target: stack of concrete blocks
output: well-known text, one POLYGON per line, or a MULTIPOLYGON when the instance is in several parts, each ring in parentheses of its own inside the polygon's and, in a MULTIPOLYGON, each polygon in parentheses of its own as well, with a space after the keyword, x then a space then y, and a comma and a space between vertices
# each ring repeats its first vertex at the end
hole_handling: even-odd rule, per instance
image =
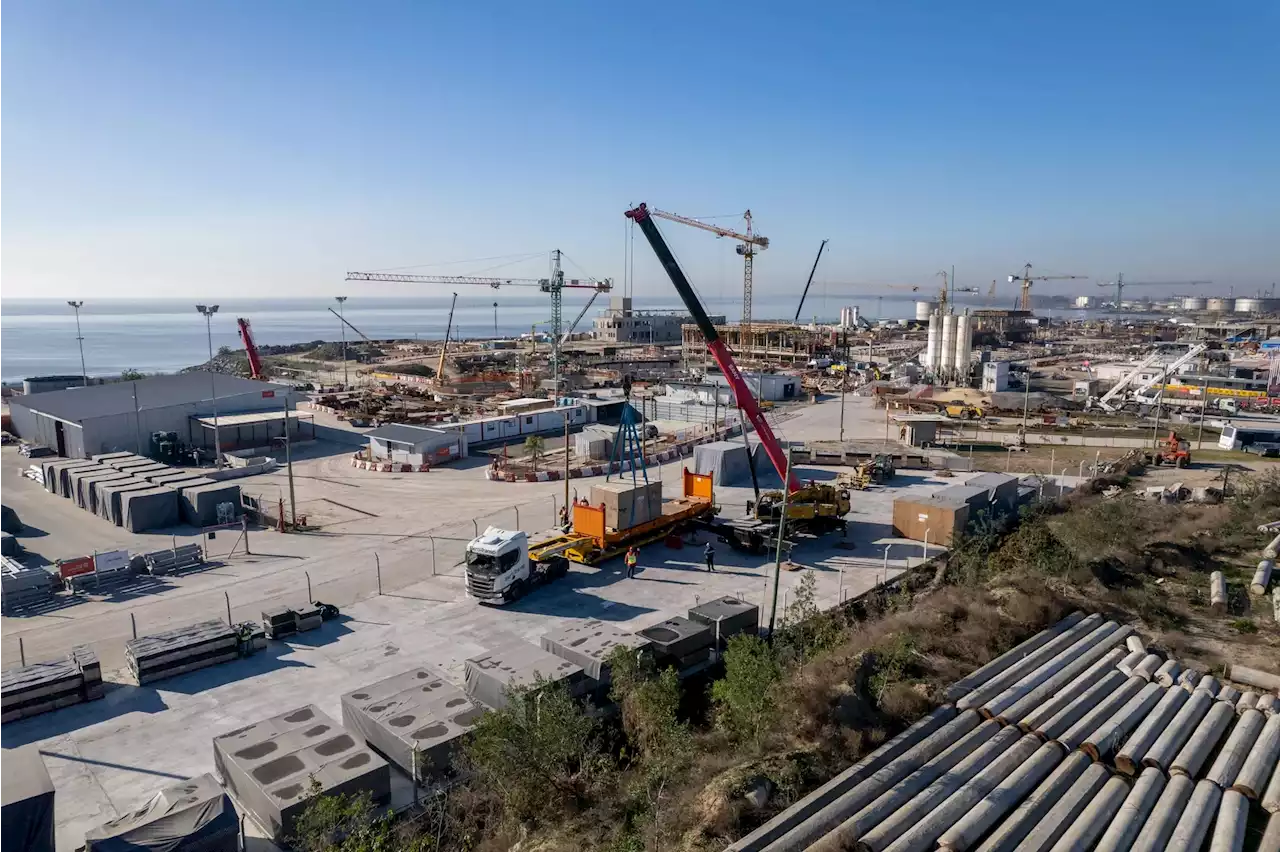
POLYGON ((267 638, 278 640, 290 635, 319 628, 322 624, 322 617, 320 607, 314 604, 305 604, 298 607, 281 606, 262 611, 262 622, 267 638))
POLYGON ((204 555, 200 544, 193 543, 137 555, 133 560, 135 571, 144 572, 153 576, 162 576, 179 573, 184 570, 204 564, 204 555))
POLYGON ((652 643, 637 634, 626 631, 610 623, 593 619, 575 622, 559 630, 544 635, 539 639, 542 649, 564 660, 581 667, 587 676, 604 688, 611 684, 611 669, 609 658, 619 647, 632 656, 652 654, 652 643))
POLYGON ((757 634, 759 621, 759 611, 757 606, 730 596, 725 596, 698 605, 688 610, 688 618, 692 621, 705 625, 711 629, 713 640, 722 649, 729 638, 740 633, 757 634))
POLYGON ((322 624, 321 608, 313 603, 307 603, 294 609, 296 632, 305 632, 320 628, 322 624))
POLYGON ((748 447, 740 441, 719 441, 695 446, 694 451, 694 472, 701 474, 710 474, 714 485, 723 486, 731 486, 750 478, 750 461, 748 447))
POLYGON ((403 770, 408 776, 421 782, 447 781, 457 775, 456 757, 468 733, 485 711, 437 673, 422 669, 414 669, 361 688, 341 696, 343 725, 363 739, 368 747, 403 770))
POLYGON ((615 530, 624 530, 647 523, 662 516, 662 484, 659 480, 647 483, 640 482, 618 481, 591 485, 590 501, 593 506, 604 505, 606 527, 615 530))
POLYGON ((25 566, 8 557, 3 557, 0 561, 0 606, 6 614, 35 606, 39 606, 52 601, 54 593, 54 575, 43 568, 25 566))
POLYGON ((241 655, 240 631, 221 621, 213 620, 128 641, 126 645, 126 663, 137 684, 141 685, 236 659, 241 655))
POLYGON ((465 660, 465 681, 467 694, 492 709, 501 709, 507 706, 512 690, 533 688, 540 680, 564 685, 573 697, 583 697, 595 688, 594 682, 587 677, 582 667, 560 658, 529 643, 515 641, 465 660))
POLYGON ((0 689, 2 712, 1 721, 8 722, 102 697, 103 689, 100 668, 96 654, 87 646, 76 646, 64 660, 45 662, 3 671, 0 689))
POLYGON ((715 642, 714 627, 680 616, 676 616, 638 631, 638 635, 651 642, 654 650, 655 660, 659 668, 674 667, 678 673, 685 673, 708 662, 715 642))
POLYGON ((390 798, 390 771, 389 764, 312 704, 214 738, 213 743, 215 768, 226 788, 274 841, 294 836, 297 819, 311 800, 313 782, 320 786, 319 794, 328 796, 370 794, 374 806, 386 805, 390 798))

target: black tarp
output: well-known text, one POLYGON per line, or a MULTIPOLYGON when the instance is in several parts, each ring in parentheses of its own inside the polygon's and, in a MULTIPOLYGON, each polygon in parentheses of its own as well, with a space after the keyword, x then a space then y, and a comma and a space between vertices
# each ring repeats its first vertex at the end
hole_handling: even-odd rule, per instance
POLYGON ((86 852, 236 852, 238 845, 238 818, 231 801, 211 774, 203 774, 161 790, 142 808, 122 816, 86 833, 86 852))
POLYGON ((151 489, 128 492, 121 495, 122 514, 122 525, 131 532, 138 533, 175 526, 180 523, 178 494, 176 490, 162 485, 151 489))
POLYGON ((5 751, 3 759, 3 771, 0 775, 0 796, 2 803, 0 810, 0 849, 27 852, 55 852, 54 815, 54 787, 36 744, 18 749, 5 751))

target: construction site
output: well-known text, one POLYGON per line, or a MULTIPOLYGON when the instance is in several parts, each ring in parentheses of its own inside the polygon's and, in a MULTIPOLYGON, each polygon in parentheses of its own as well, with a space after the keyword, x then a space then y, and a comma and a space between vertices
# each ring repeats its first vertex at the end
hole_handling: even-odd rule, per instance
POLYGON ((882 320, 851 301, 834 321, 800 322, 826 243, 819 249, 791 319, 753 317, 753 264, 769 244, 748 212, 736 230, 639 205, 625 212, 685 308, 646 312, 608 278, 565 278, 559 250, 545 279, 347 272, 346 282, 535 289, 551 303, 546 332, 457 340, 451 310, 442 340, 372 340, 335 308, 350 337, 309 351, 272 352, 255 344, 251 316, 236 319, 244 349, 185 374, 89 387, 34 380, 6 411, 4 619, 5 846, 34 849, 294 849, 318 799, 366 794, 368 806, 433 849, 504 849, 535 835, 546 848, 731 850, 1134 849, 1280 849, 1280 583, 1273 577, 1280 530, 1280 309, 1267 297, 1135 306, 1125 287, 1202 288, 1204 281, 1115 281, 1113 311, 1044 311, 1032 291, 1038 282, 1079 279, 1022 266, 1001 288, 957 287, 951 271, 924 285, 883 285, 917 300, 913 319, 882 320), (658 222, 732 240, 743 265, 741 316, 710 315, 673 253, 658 222), (486 751, 501 730, 540 731, 546 706, 591 728, 563 774, 511 799, 495 754, 537 753, 538 735, 486 751), (633 715, 670 671, 666 740, 633 715), (586 767, 607 765, 608 783, 585 784, 586 767), (770 679, 734 687, 745 668, 770 679))

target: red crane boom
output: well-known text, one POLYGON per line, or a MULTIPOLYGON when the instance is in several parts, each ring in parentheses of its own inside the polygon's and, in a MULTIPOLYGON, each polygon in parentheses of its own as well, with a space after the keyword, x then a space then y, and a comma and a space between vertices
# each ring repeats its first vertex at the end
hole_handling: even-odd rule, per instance
POLYGON ((259 381, 264 378, 261 359, 252 336, 249 320, 245 318, 236 318, 240 337, 245 347, 252 378, 259 381))
POLYGON ((652 213, 644 203, 624 214, 640 227, 703 335, 711 354, 727 379, 734 394, 736 403, 754 426, 757 434, 780 478, 787 482, 788 491, 793 493, 801 488, 798 478, 789 471, 788 457, 773 432, 735 361, 704 309, 653 219, 652 213))

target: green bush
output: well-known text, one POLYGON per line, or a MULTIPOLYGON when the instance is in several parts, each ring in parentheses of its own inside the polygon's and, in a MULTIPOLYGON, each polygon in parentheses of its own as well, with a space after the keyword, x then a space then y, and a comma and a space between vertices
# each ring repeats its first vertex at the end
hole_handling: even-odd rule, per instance
POLYGON ((725 676, 712 685, 712 697, 717 723, 735 739, 759 746, 773 717, 777 701, 776 688, 782 678, 782 668, 775 650, 757 636, 748 634, 740 634, 729 638, 725 655, 725 676))
POLYGON ((390 814, 377 815, 370 795, 367 791, 356 795, 320 795, 320 783, 312 778, 309 801, 296 823, 294 835, 290 839, 290 845, 297 852, 428 852, 436 847, 429 838, 415 837, 409 832, 397 829, 390 814))

